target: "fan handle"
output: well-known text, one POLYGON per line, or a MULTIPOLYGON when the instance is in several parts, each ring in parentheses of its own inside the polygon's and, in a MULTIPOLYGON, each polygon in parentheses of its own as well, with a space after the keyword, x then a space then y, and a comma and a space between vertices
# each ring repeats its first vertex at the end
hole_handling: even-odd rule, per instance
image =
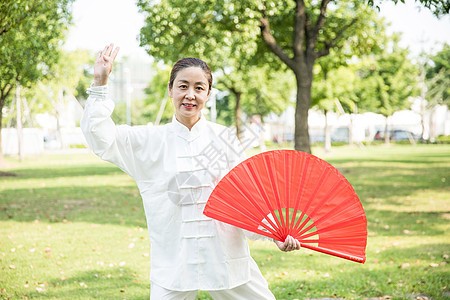
POLYGON ((300 243, 301 247, 316 251, 327 254, 342 258, 356 262, 361 263, 365 263, 366 259, 365 257, 359 257, 347 254, 332 250, 310 245, 304 243, 300 243))

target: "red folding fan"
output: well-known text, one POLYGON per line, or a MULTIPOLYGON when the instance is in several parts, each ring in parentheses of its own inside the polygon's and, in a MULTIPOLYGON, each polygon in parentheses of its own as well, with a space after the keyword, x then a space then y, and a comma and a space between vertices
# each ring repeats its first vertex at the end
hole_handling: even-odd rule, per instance
POLYGON ((362 263, 365 263, 365 250, 367 242, 367 222, 364 210, 353 188, 343 175, 328 163, 310 154, 293 150, 276 150, 262 153, 245 160, 230 171, 218 184, 210 196, 204 210, 205 216, 284 242, 286 236, 290 235, 299 240, 302 247, 362 263))

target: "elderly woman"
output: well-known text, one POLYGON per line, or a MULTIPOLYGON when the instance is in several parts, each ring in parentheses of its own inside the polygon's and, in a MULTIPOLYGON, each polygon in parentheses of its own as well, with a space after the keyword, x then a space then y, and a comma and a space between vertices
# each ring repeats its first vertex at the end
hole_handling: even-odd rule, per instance
MULTIPOLYGON (((207 200, 218 181, 233 167, 245 158, 243 150, 235 136, 225 127, 205 120, 201 112, 211 92, 212 78, 210 69, 204 61, 194 58, 186 58, 177 62, 172 69, 168 85, 168 91, 176 111, 171 123, 161 126, 116 126, 110 117, 115 105, 108 95, 107 81, 119 49, 112 44, 98 53, 94 68, 94 81, 88 92, 89 96, 81 122, 81 127, 92 150, 103 159, 111 162, 130 175, 136 182, 143 200, 151 244, 151 299, 195 299, 198 290, 208 291, 214 299, 275 299, 256 264, 250 255, 246 237, 252 235, 236 227, 208 218, 202 213, 207 200)), ((289 236, 284 243, 276 242, 281 251, 292 251, 300 248, 300 243, 289 236)))

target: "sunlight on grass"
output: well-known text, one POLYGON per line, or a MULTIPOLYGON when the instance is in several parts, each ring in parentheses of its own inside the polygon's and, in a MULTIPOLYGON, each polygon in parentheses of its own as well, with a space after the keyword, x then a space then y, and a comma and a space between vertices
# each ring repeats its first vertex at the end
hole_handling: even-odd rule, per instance
MULTIPOLYGON (((14 158, 7 158, 8 168, 3 171, 16 173, 16 177, 0 177, 0 294, 2 299, 149 299, 150 248, 141 198, 134 181, 120 170, 89 153, 72 155, 45 155, 27 159, 22 163, 14 158)), ((326 153, 319 149, 313 149, 313 153, 337 167, 354 187, 366 211, 368 227, 367 261, 363 265, 305 249, 296 252, 284 253, 279 251, 275 244, 267 241, 249 241, 251 252, 277 299, 298 299, 332 297, 355 299, 389 296, 395 299, 407 299, 421 294, 438 299, 448 298, 450 294, 449 260, 450 212, 450 145, 398 145, 390 147, 374 146, 362 150, 357 147, 334 147, 332 152, 326 153)), ((212 299, 206 292, 200 292, 197 299, 212 299)))

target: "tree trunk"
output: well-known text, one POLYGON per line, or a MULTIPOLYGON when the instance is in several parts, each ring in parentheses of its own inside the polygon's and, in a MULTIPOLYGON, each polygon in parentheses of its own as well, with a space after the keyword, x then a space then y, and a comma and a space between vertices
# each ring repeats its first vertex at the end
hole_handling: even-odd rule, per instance
POLYGON ((434 142, 436 137, 435 123, 434 120, 435 120, 434 115, 436 111, 437 105, 436 105, 432 107, 430 111, 429 126, 429 130, 428 139, 430 142, 434 142))
POLYGON ((23 140, 23 136, 22 115, 21 101, 20 94, 20 87, 18 84, 16 87, 16 93, 15 97, 16 103, 16 125, 18 141, 18 153, 20 161, 24 160, 23 140))
MULTIPOLYGON (((310 107, 311 97, 311 80, 302 80, 298 74, 296 74, 297 84, 297 97, 296 101, 295 124, 295 150, 311 153, 309 132, 308 121, 308 112, 310 107)), ((307 70, 302 71, 307 73, 307 70)))
MULTIPOLYGON (((425 139, 425 122, 426 102, 426 93, 425 76, 425 72, 423 64, 421 65, 420 82, 421 89, 420 96, 420 107, 421 127, 422 130, 421 135, 422 141, 426 140, 425 139)), ((428 139, 429 141, 431 137, 430 134, 428 134, 428 139)))
MULTIPOLYGON (((421 138, 424 142, 425 140, 425 105, 425 100, 422 99, 421 102, 420 114, 421 122, 421 138)), ((430 138, 430 134, 428 134, 428 141, 430 138)))
POLYGON ((324 148, 325 152, 330 152, 331 150, 331 139, 330 128, 328 122, 328 111, 326 110, 324 110, 325 118, 324 137, 324 148))
POLYGON ((242 141, 242 129, 241 109, 241 104, 240 102, 242 93, 233 89, 231 90, 234 95, 236 99, 235 112, 235 118, 236 130, 236 134, 239 140, 242 141))
POLYGON ((315 60, 323 56, 328 55, 331 47, 334 46, 336 41, 348 27, 350 27, 357 20, 355 19, 342 29, 333 40, 325 41, 320 41, 325 43, 325 48, 318 50, 316 47, 319 33, 323 27, 326 19, 326 9, 331 0, 322 0, 320 3, 320 12, 314 24, 313 25, 307 13, 307 8, 304 1, 296 1, 295 13, 294 18, 292 49, 294 53, 292 57, 279 45, 271 31, 269 19, 264 8, 262 11, 262 17, 258 20, 260 21, 261 35, 265 43, 274 54, 279 57, 281 61, 295 73, 297 84, 297 93, 295 119, 295 149, 301 151, 311 153, 308 126, 308 112, 311 102, 311 87, 313 76, 313 68, 315 60))
POLYGON ((2 133, 1 135, 2 127, 2 115, 1 110, 2 112, 4 101, 6 99, 0 99, 0 168, 2 168, 5 164, 3 155, 2 142, 2 133))
POLYGON ((350 117, 350 119, 348 129, 348 142, 350 146, 351 144, 351 147, 354 143, 353 134, 353 119, 354 115, 352 112, 349 117, 350 117))
POLYGON ((56 109, 57 132, 58 138, 60 142, 60 148, 61 150, 65 149, 65 145, 62 132, 61 123, 62 114, 64 113, 64 99, 63 90, 61 87, 58 92, 57 106, 56 109))
POLYGON ((0 92, 0 168, 4 166, 5 164, 3 155, 2 142, 2 136, 1 132, 2 130, 2 121, 3 113, 2 115, 4 105, 9 94, 12 88, 12 86, 7 87, 3 88, 2 88, 0 92))
POLYGON ((385 145, 389 145, 389 140, 390 138, 388 128, 388 117, 384 117, 386 118, 385 121, 385 131, 384 135, 385 145))

